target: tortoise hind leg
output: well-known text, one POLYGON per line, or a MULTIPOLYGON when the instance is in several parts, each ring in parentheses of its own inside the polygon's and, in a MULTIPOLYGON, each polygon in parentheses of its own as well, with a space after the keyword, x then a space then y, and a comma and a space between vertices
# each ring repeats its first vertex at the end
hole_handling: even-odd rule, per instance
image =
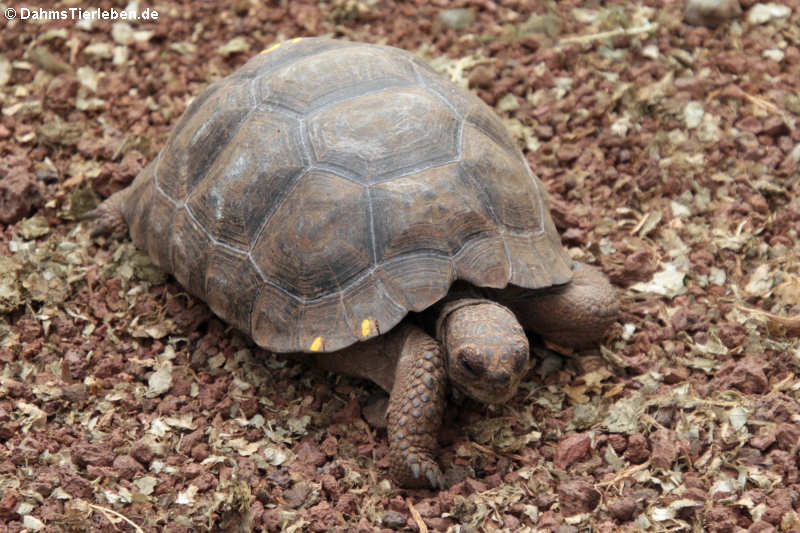
MULTIPOLYGON (((510 291, 504 292, 511 297, 508 304, 514 311, 525 328, 535 331, 551 342, 563 347, 583 348, 602 341, 609 328, 616 320, 619 313, 619 304, 615 289, 603 273, 595 267, 576 262, 573 266, 573 278, 571 282, 542 291, 532 292, 524 289, 513 293, 510 291)), ((502 291, 498 298, 504 298, 502 291)))

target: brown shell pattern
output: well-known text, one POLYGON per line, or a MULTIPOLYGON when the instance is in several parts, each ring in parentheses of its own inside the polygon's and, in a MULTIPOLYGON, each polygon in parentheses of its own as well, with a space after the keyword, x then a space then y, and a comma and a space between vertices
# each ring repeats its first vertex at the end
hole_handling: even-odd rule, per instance
POLYGON ((247 333, 262 347, 278 352, 333 351, 389 330, 409 312, 423 310, 442 298, 457 278, 479 286, 501 288, 509 283, 526 288, 543 288, 571 280, 570 262, 549 215, 544 190, 494 112, 473 94, 445 80, 415 56, 395 48, 319 38, 291 40, 257 55, 232 75, 209 86, 186 110, 159 156, 138 176, 123 211, 134 241, 193 294, 205 300, 216 314, 247 333))

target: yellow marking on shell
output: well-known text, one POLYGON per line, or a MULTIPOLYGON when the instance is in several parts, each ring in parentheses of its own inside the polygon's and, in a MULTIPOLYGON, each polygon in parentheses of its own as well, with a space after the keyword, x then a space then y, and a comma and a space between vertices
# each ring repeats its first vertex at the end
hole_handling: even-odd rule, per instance
POLYGON ((361 321, 361 333, 362 337, 369 337, 373 332, 373 331, 377 332, 377 325, 375 319, 368 318, 361 321))
MULTIPOLYGON (((260 52, 260 54, 265 54, 270 52, 274 50, 283 44, 285 43, 283 42, 276 42, 260 52)), ((288 41, 288 42, 293 43, 294 43, 298 42, 304 38, 301 37, 297 37, 288 41)))
POLYGON ((279 47, 282 43, 278 42, 273 44, 267 48, 261 51, 260 54, 265 54, 270 52, 274 50, 279 47))
POLYGON ((312 342, 310 346, 310 351, 315 352, 320 351, 323 347, 324 343, 323 342, 323 337, 321 336, 317 336, 312 342))

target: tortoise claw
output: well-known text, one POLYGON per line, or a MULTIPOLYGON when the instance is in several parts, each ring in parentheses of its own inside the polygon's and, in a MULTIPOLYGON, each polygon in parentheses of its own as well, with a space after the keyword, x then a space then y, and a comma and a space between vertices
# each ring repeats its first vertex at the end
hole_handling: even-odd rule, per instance
POLYGON ((430 454, 420 450, 399 457, 393 457, 392 466, 392 476, 401 486, 409 488, 426 488, 439 489, 444 488, 445 484, 443 475, 438 465, 430 454))
POLYGON ((431 487, 435 488, 440 489, 444 488, 443 478, 440 472, 436 472, 432 470, 429 470, 426 475, 431 487))

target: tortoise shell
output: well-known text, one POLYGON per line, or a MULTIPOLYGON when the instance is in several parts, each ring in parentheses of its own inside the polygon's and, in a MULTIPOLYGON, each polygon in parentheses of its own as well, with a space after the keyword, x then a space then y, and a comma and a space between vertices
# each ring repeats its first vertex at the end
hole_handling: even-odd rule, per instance
POLYGON ((122 209, 134 242, 222 318, 250 335, 260 346, 276 352, 333 351, 390 330, 410 311, 422 311, 444 297, 457 278, 481 287, 503 288, 509 283, 532 290, 570 281, 570 262, 550 217, 544 190, 496 114, 476 96, 446 80, 412 54, 390 47, 318 38, 295 39, 266 50, 195 98, 179 121, 159 155, 137 177, 122 209))

